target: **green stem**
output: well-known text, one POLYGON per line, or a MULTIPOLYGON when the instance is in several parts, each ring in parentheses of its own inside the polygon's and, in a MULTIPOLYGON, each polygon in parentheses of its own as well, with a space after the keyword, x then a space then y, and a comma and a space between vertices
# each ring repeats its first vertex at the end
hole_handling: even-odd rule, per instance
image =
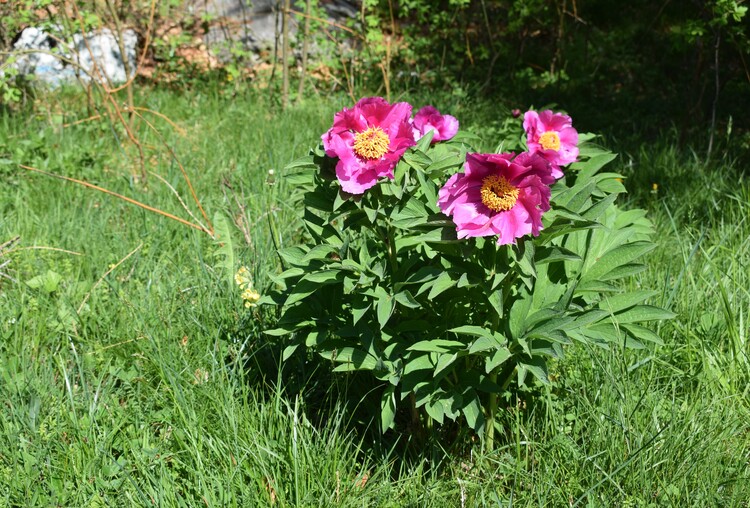
POLYGON ((285 263, 283 259, 279 253, 280 247, 280 235, 279 237, 273 210, 270 210, 267 215, 269 226, 275 250, 281 264, 282 270, 286 269, 285 263))
MULTIPOLYGON (((489 452, 494 449, 494 435, 498 401, 498 393, 492 392, 489 396, 489 412, 486 424, 487 425, 485 439, 486 448, 489 452)), ((498 367, 489 374, 489 380, 493 383, 497 383, 497 373, 498 367)))
POLYGON ((395 237, 393 229, 389 224, 386 229, 387 237, 387 245, 389 258, 391 266, 391 275, 393 276, 397 272, 398 266, 396 251, 395 241, 395 237))
MULTIPOLYGON (((486 450, 491 451, 494 449, 495 437, 495 425, 497 414, 499 396, 506 391, 513 378, 515 371, 514 365, 503 378, 499 391, 495 393, 490 393, 489 406, 489 412, 486 425, 485 440, 486 450)), ((498 367, 489 374, 489 380, 493 383, 497 384, 498 378, 498 373, 501 367, 498 367)))

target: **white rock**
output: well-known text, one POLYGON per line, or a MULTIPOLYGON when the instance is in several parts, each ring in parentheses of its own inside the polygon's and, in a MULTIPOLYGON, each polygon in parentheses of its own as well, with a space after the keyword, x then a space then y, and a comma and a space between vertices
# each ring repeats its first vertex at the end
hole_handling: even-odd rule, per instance
MULTIPOLYGON (((71 40, 63 40, 37 27, 25 28, 14 45, 15 62, 13 64, 21 74, 52 87, 67 83, 77 82, 77 76, 85 83, 89 82, 92 76, 98 81, 108 81, 113 84, 123 83, 128 79, 117 39, 111 30, 105 28, 100 31, 88 33, 85 37, 81 34, 74 34, 71 40)), ((134 75, 136 68, 136 55, 137 35, 133 30, 128 29, 123 32, 122 41, 129 66, 130 76, 134 75)))

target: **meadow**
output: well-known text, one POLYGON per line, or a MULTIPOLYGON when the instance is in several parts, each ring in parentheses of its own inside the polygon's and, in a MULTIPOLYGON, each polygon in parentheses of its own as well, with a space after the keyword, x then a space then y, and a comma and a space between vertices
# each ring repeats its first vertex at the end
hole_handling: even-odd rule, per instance
MULTIPOLYGON (((281 269, 275 248, 292 245, 300 238, 299 214, 284 178, 284 165, 308 152, 330 126, 334 112, 350 104, 344 95, 303 102, 282 112, 258 92, 239 95, 212 88, 181 93, 144 89, 139 103, 170 118, 149 118, 162 134, 143 128, 141 140, 147 148, 165 142, 174 152, 147 149, 147 179, 140 178, 137 151, 105 121, 74 122, 90 116, 81 97, 55 97, 29 111, 0 115, 0 244, 20 236, 0 254, 0 506, 690 506, 749 506, 750 492, 750 186, 741 162, 725 152, 734 139, 721 140, 710 161, 688 146, 677 147, 676 134, 625 142, 612 133, 598 142, 620 153, 610 169, 622 173, 628 193, 621 206, 645 208, 656 229, 657 248, 647 255, 648 269, 627 282, 633 288, 657 290, 653 303, 677 314, 656 329, 664 344, 641 349, 568 347, 566 357, 552 365, 552 385, 537 387, 533 404, 512 396, 502 403, 503 432, 494 451, 484 451, 478 438, 447 445, 437 438, 416 448, 407 433, 381 433, 355 375, 330 376, 321 360, 304 359, 279 366, 283 342, 261 332, 272 326, 273 312, 246 308, 232 277, 239 266, 247 266, 261 295, 281 269), (19 164, 95 184, 193 222, 176 194, 197 220, 213 223, 219 238, 96 190, 21 168, 19 164), (201 216, 176 160, 184 166, 207 217, 201 216)), ((470 129, 481 126, 484 148, 494 150, 492 105, 454 96, 435 104, 470 129)))

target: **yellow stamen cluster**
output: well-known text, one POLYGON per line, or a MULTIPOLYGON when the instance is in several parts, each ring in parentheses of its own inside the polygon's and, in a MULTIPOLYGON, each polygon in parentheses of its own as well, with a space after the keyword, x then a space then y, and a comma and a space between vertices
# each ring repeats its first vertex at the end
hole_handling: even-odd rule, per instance
POLYGON ((243 266, 238 269, 235 275, 235 281, 242 291, 241 296, 245 303, 245 307, 255 307, 261 295, 254 289, 250 273, 247 267, 243 266))
POLYGON ((561 141, 558 133, 554 131, 547 131, 542 134, 539 139, 539 144, 546 150, 550 150, 559 151, 561 145, 561 141))
POLYGON ((353 148, 355 153, 361 158, 369 160, 376 160, 381 158, 388 150, 390 144, 390 140, 387 134, 379 127, 371 127, 366 130, 355 134, 353 148))
POLYGON ((486 177, 482 181, 482 186, 480 192, 483 204, 492 210, 497 212, 510 210, 515 204, 519 195, 519 189, 508 182, 508 180, 502 176, 496 175, 491 175, 486 177))

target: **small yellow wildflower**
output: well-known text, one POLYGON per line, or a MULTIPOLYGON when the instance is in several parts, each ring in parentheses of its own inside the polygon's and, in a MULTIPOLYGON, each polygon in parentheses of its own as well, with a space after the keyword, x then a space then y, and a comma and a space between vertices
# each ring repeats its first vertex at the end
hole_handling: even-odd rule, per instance
POLYGON ((238 286, 243 287, 247 286, 252 285, 249 269, 245 266, 241 266, 238 270, 235 275, 235 281, 238 286))
POLYGON ((245 306, 249 308, 255 306, 257 302, 260 298, 260 294, 252 288, 248 287, 243 292, 241 295, 242 299, 245 300, 245 306))
POLYGON ((652 188, 651 192, 654 194, 658 193, 659 187, 658 183, 652 183, 652 188))
POLYGON ((245 303, 245 307, 249 308, 255 306, 260 298, 260 294, 254 289, 250 273, 247 267, 243 266, 238 269, 235 275, 235 281, 236 283, 242 291, 241 296, 245 303))

